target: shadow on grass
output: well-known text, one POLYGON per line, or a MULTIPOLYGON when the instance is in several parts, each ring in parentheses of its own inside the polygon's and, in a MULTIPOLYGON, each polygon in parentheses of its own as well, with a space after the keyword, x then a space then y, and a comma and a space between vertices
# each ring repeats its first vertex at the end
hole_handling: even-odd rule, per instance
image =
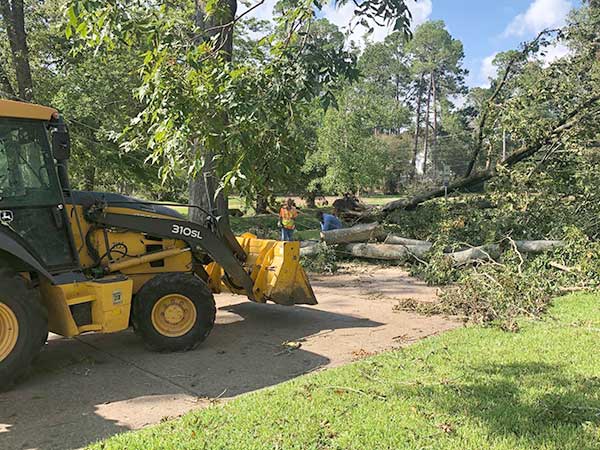
POLYGON ((529 363, 494 364, 471 366, 466 377, 440 385, 396 388, 395 393, 400 396, 415 399, 427 409, 426 413, 452 417, 460 427, 461 422, 475 423, 485 429, 490 440, 499 441, 514 441, 529 448, 591 448, 588 444, 600 445, 599 427, 600 423, 600 376, 585 377, 569 371, 567 364, 529 363))

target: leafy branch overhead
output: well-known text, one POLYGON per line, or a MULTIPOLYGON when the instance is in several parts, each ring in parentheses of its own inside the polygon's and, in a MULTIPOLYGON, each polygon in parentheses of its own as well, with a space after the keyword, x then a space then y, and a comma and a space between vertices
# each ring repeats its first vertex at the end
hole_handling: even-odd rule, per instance
MULTIPOLYGON (((237 10, 236 2, 218 1, 196 2, 195 13, 188 3, 175 5, 171 2, 72 0, 68 9, 67 37, 77 35, 82 42, 101 52, 109 52, 124 47, 144 48, 140 64, 142 81, 136 93, 145 106, 127 132, 126 148, 132 149, 147 144, 152 151, 151 160, 161 165, 163 180, 182 168, 193 175, 208 163, 215 164, 216 176, 244 191, 260 184, 263 171, 256 170, 261 153, 293 145, 296 118, 316 98, 326 108, 335 102, 334 90, 340 80, 357 78, 355 55, 344 49, 343 39, 336 45, 325 45, 327 36, 322 34, 316 14, 324 6, 320 1, 279 2, 274 28, 262 38, 254 42, 248 52, 249 58, 239 59, 229 57, 223 36, 229 32, 235 36, 248 11, 232 16, 231 11, 237 10), (141 130, 148 131, 149 139, 145 137, 141 130), (212 161, 204 160, 210 154, 212 161)), ((355 20, 367 19, 387 24, 404 33, 409 33, 410 13, 403 0, 378 0, 355 3, 355 20)), ((275 157, 274 165, 284 162, 283 158, 275 157)), ((261 1, 248 9, 262 7, 261 1)))

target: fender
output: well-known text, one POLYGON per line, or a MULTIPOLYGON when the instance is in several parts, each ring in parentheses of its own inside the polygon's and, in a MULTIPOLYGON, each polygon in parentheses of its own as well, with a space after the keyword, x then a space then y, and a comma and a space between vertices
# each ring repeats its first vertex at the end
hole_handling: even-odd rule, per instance
POLYGON ((54 276, 50 274, 34 256, 24 247, 11 237, 3 233, 0 233, 0 250, 3 250, 8 253, 21 260, 52 282, 54 284, 56 284, 56 280, 54 276))

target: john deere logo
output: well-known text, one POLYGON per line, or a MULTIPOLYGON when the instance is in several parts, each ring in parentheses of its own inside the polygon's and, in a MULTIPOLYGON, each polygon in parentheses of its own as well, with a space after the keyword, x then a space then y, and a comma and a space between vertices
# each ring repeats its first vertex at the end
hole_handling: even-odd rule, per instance
POLYGON ((0 222, 3 224, 10 224, 14 219, 13 212, 9 210, 4 210, 0 211, 0 222))

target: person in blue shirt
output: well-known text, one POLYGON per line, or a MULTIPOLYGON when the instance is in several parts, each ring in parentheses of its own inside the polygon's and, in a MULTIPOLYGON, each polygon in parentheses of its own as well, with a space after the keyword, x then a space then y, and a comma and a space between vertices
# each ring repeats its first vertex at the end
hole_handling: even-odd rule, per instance
POLYGON ((321 225, 321 231, 328 231, 343 228, 341 221, 334 215, 325 213, 320 211, 316 213, 321 225))

